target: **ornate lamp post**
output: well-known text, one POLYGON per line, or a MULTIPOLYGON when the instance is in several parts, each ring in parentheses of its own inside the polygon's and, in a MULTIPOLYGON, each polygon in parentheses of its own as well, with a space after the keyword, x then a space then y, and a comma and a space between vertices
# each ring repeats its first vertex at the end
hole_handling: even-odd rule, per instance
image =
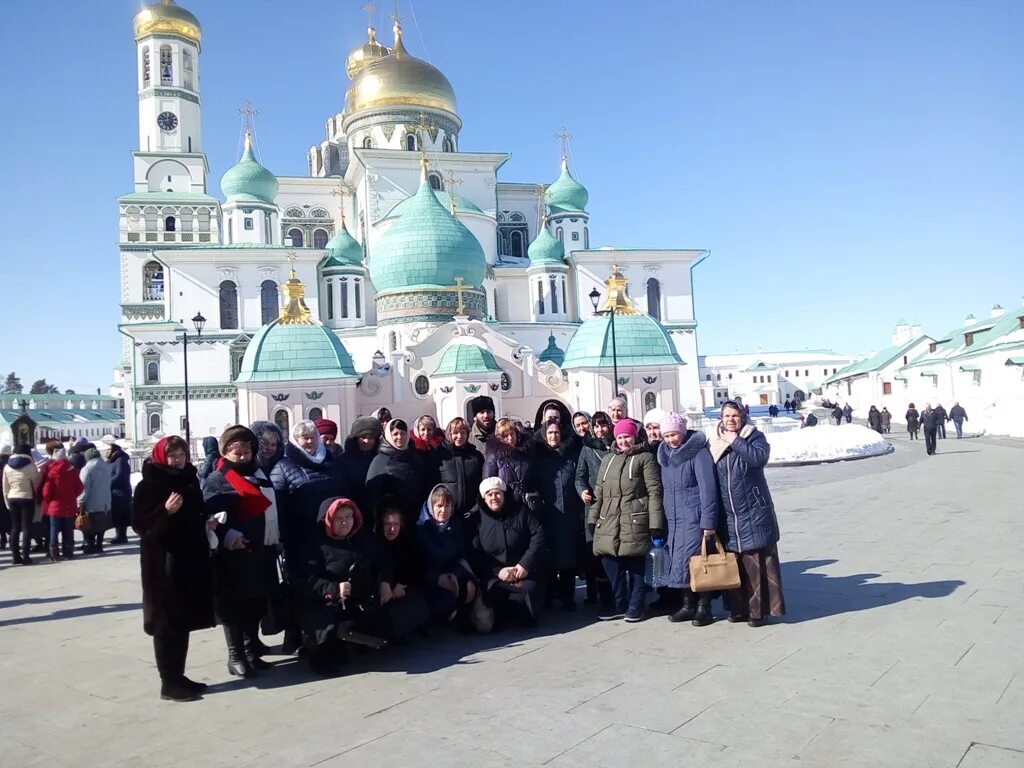
MULTIPOLYGON (((183 328, 183 358, 184 380, 185 422, 185 439, 190 455, 191 451, 189 401, 188 356, 188 344, 189 338, 187 332, 187 328, 183 328)), ((191 320, 195 329, 195 334, 197 339, 200 337, 206 322, 206 318, 201 313, 197 313, 191 320)))
POLYGON ((617 366, 617 351, 615 325, 616 306, 614 302, 608 301, 608 308, 603 310, 598 310, 601 293, 595 288, 589 293, 589 297, 593 306, 595 315, 608 315, 610 320, 612 343, 613 371, 613 380, 612 397, 618 396, 619 380, 617 366))

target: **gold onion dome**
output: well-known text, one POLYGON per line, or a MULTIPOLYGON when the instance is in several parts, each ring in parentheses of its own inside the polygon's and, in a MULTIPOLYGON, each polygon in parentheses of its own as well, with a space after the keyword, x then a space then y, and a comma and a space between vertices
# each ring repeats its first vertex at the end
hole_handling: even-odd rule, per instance
POLYGON ((457 104, 453 88, 448 80, 436 67, 410 54, 403 45, 401 25, 395 23, 395 42, 390 54, 366 64, 359 69, 353 78, 346 94, 345 113, 350 116, 367 109, 391 107, 406 107, 427 108, 445 111, 457 116, 457 104))
POLYGON ((177 5, 171 0, 162 0, 158 3, 144 6, 134 17, 134 31, 136 40, 153 35, 170 35, 183 37, 199 45, 201 38, 201 27, 197 19, 191 12, 177 5))
POLYGON ((376 29, 371 26, 367 28, 368 36, 367 42, 353 49, 346 58, 346 69, 349 79, 353 78, 363 67, 390 54, 391 50, 376 40, 376 29))

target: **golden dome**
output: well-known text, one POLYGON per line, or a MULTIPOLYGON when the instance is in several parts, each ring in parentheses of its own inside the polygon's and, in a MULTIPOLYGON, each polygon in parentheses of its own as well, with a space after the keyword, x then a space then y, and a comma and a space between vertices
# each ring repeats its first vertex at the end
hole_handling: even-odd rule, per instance
POLYGON ((139 40, 145 37, 158 34, 179 36, 194 41, 197 45, 201 39, 201 27, 196 17, 188 11, 174 4, 173 0, 161 0, 160 3, 145 6, 134 16, 134 25, 135 39, 139 40))
POLYGON ((367 65, 390 54, 391 50, 375 39, 376 30, 371 26, 367 29, 368 37, 367 42, 351 51, 346 58, 346 70, 350 79, 354 77, 357 72, 367 65))
POLYGON ((363 110, 382 107, 418 107, 442 110, 457 115, 457 103, 451 84, 439 70, 430 64, 409 54, 401 40, 401 25, 395 24, 395 43, 390 55, 365 64, 353 77, 345 98, 345 112, 350 117, 363 110))

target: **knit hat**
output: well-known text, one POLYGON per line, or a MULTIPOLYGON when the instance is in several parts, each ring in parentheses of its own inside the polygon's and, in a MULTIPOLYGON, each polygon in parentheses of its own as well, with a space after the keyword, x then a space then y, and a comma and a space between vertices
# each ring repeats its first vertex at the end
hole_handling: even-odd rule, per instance
POLYGON ((499 477, 495 476, 493 477, 486 478, 479 484, 479 492, 482 497, 489 491, 494 490, 501 490, 503 493, 507 491, 507 487, 505 482, 499 477))
POLYGON ((670 412, 660 421, 662 435, 673 433, 685 434, 687 426, 687 420, 684 415, 674 412, 670 412))
MULTIPOLYGON (((643 419, 644 425, 653 424, 662 425, 665 418, 666 418, 667 414, 663 409, 655 408, 647 411, 643 419)), ((663 428, 661 432, 665 432, 663 428)))
POLYGON ((355 437, 365 433, 370 433, 376 438, 380 437, 382 430, 381 424, 376 418, 372 417, 361 417, 354 420, 350 432, 350 436, 355 437))
POLYGON ((628 418, 623 418, 617 422, 613 430, 613 434, 616 438, 620 435, 629 435, 635 438, 638 434, 638 430, 637 426, 633 420, 628 418))
POLYGON ((248 442, 254 455, 258 450, 258 440, 252 431, 243 425, 235 425, 230 427, 221 435, 219 443, 220 451, 222 455, 226 453, 230 445, 236 442, 248 442))
POLYGON ((494 412, 495 408, 494 402, 492 398, 484 395, 480 395, 471 399, 469 402, 471 415, 475 417, 477 414, 488 410, 494 412))
POLYGON ((327 419, 316 419, 314 424, 318 432, 321 436, 325 436, 329 435, 337 439, 339 429, 337 423, 327 419))

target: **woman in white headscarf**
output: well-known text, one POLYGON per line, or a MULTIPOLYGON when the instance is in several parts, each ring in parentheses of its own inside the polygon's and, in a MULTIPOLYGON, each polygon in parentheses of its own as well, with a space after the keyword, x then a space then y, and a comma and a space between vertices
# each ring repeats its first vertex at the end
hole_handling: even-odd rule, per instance
POLYGON ((369 468, 366 480, 365 497, 370 507, 370 513, 375 517, 379 512, 380 506, 386 497, 401 510, 404 523, 411 529, 417 522, 421 507, 429 492, 427 475, 418 452, 411 448, 408 425, 403 419, 392 419, 385 426, 380 447, 369 468))

